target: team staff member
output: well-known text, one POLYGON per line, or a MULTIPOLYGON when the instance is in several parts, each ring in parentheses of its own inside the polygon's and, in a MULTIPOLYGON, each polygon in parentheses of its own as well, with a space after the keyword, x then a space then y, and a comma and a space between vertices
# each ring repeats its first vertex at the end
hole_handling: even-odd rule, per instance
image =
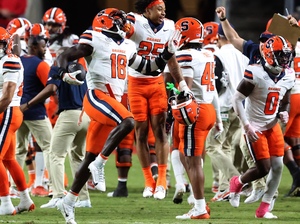
MULTIPOLYGON (((24 111, 28 109, 27 103, 32 106, 40 102, 43 102, 49 97, 57 92, 59 101, 58 118, 54 127, 51 141, 50 150, 51 169, 50 173, 55 174, 51 176, 53 195, 52 199, 47 203, 42 205, 41 208, 55 208, 56 204, 65 194, 64 180, 65 160, 68 153, 70 160, 71 170, 74 178, 75 173, 78 169, 79 165, 83 160, 85 154, 86 134, 89 122, 88 116, 84 113, 81 118, 81 122, 78 126, 78 120, 82 112, 82 104, 83 98, 87 90, 87 86, 86 83, 78 86, 69 84, 60 80, 52 78, 54 76, 58 74, 58 67, 52 67, 50 71, 46 87, 41 92, 28 102, 21 105, 21 109, 24 111)), ((79 193, 79 203, 75 204, 79 207, 91 207, 89 195, 86 184, 79 193)))
MULTIPOLYGON (((48 196, 48 191, 43 187, 42 178, 44 174, 44 167, 50 172, 50 162, 49 158, 50 150, 50 143, 52 132, 52 127, 49 119, 47 116, 44 102, 32 106, 29 104, 27 105, 29 109, 24 112, 24 119, 22 124, 17 133, 17 150, 16 154, 19 158, 20 165, 23 166, 26 154, 27 154, 28 140, 29 131, 35 138, 37 143, 43 152, 37 152, 35 157, 36 167, 41 167, 36 170, 36 177, 34 187, 31 191, 31 194, 35 196, 48 196)), ((42 90, 43 90, 46 85, 50 68, 50 66, 43 60, 45 55, 47 39, 48 39, 45 30, 40 23, 40 31, 37 33, 31 33, 28 39, 28 54, 21 56, 21 60, 24 67, 23 95, 21 100, 21 104, 27 103, 42 90)))

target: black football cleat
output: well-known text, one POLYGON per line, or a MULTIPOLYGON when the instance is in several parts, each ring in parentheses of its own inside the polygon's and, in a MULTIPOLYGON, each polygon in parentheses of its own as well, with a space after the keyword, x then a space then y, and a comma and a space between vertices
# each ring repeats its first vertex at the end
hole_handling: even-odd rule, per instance
POLYGON ((107 197, 128 197, 128 192, 127 188, 118 188, 112 192, 109 192, 107 195, 107 197))

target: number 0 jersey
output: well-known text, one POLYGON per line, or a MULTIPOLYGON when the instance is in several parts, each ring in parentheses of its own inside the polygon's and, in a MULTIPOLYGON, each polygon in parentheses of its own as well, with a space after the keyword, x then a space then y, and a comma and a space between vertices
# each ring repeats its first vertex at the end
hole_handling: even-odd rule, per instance
POLYGON ((276 116, 278 112, 280 102, 285 94, 289 90, 294 86, 295 82, 295 73, 293 69, 285 69, 285 73, 282 73, 278 79, 274 81, 268 73, 264 69, 262 65, 249 65, 246 69, 244 75, 244 79, 251 83, 255 86, 251 94, 246 98, 246 102, 245 106, 247 118, 251 124, 260 131, 268 130, 274 126, 277 122, 276 116))
MULTIPOLYGON (((133 33, 127 37, 133 41, 137 50, 138 55, 145 56, 149 56, 145 59, 154 58, 158 56, 164 49, 166 44, 173 33, 175 29, 174 21, 168 19, 164 19, 164 22, 160 25, 156 27, 151 27, 151 22, 149 22, 147 18, 142 15, 134 13, 128 13, 127 18, 133 27, 133 33)), ((146 76, 138 72, 133 69, 129 68, 129 75, 134 77, 143 78, 151 78, 151 76, 146 76)))
POLYGON ((23 91, 22 87, 23 81, 23 75, 24 71, 20 58, 17 56, 11 54, 9 55, 5 55, 5 56, 1 58, 0 63, 0 97, 2 97, 3 85, 6 82, 12 82, 16 83, 16 88, 11 102, 8 106, 20 106, 20 103, 23 91))
MULTIPOLYGON (((181 50, 176 52, 176 58, 182 70, 183 77, 193 78, 193 84, 191 90, 193 92, 197 102, 202 103, 212 103, 214 97, 216 93, 214 74, 214 57, 212 52, 208 50, 201 49, 201 51, 193 49, 189 49, 185 50, 181 50)), ((169 72, 169 68, 166 66, 165 72, 169 72)))
POLYGON ((88 68, 87 77, 86 76, 87 81, 88 89, 98 89, 104 92, 109 92, 104 84, 110 84, 112 91, 117 99, 120 100, 124 92, 125 84, 127 79, 127 75, 128 63, 133 56, 136 52, 135 45, 131 40, 125 39, 121 41, 116 42, 112 39, 101 33, 91 30, 86 30, 81 36, 79 42, 81 44, 87 44, 93 47, 93 51, 91 55, 85 58, 87 63, 88 68))

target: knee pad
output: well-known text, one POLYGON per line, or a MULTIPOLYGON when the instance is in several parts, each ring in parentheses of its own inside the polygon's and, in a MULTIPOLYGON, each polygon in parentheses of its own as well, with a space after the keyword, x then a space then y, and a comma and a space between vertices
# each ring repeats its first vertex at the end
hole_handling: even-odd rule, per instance
POLYGON ((132 149, 127 148, 123 148, 117 147, 116 154, 116 166, 117 168, 122 167, 131 167, 132 165, 132 149))

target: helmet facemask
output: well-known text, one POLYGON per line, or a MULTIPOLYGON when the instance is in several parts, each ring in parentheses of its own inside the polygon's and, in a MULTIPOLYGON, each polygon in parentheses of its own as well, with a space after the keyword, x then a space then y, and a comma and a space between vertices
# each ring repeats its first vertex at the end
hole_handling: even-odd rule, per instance
POLYGON ((4 45, 2 46, 4 47, 0 48, 0 58, 2 58, 6 53, 7 48, 8 44, 9 43, 5 40, 0 40, 0 45, 4 45))
POLYGON ((112 10, 108 15, 106 11, 109 11, 107 10, 102 10, 98 15, 98 23, 95 28, 96 32, 98 30, 103 31, 114 34, 116 34, 122 38, 125 38, 126 34, 126 32, 124 32, 126 21, 126 14, 124 11, 115 9, 116 10, 112 10))
POLYGON ((291 44, 282 37, 280 36, 275 36, 268 39, 265 44, 264 42, 263 49, 263 56, 266 63, 265 62, 265 67, 267 68, 273 73, 277 75, 281 73, 284 69, 288 68, 291 62, 293 57, 292 54, 292 48, 291 44))

